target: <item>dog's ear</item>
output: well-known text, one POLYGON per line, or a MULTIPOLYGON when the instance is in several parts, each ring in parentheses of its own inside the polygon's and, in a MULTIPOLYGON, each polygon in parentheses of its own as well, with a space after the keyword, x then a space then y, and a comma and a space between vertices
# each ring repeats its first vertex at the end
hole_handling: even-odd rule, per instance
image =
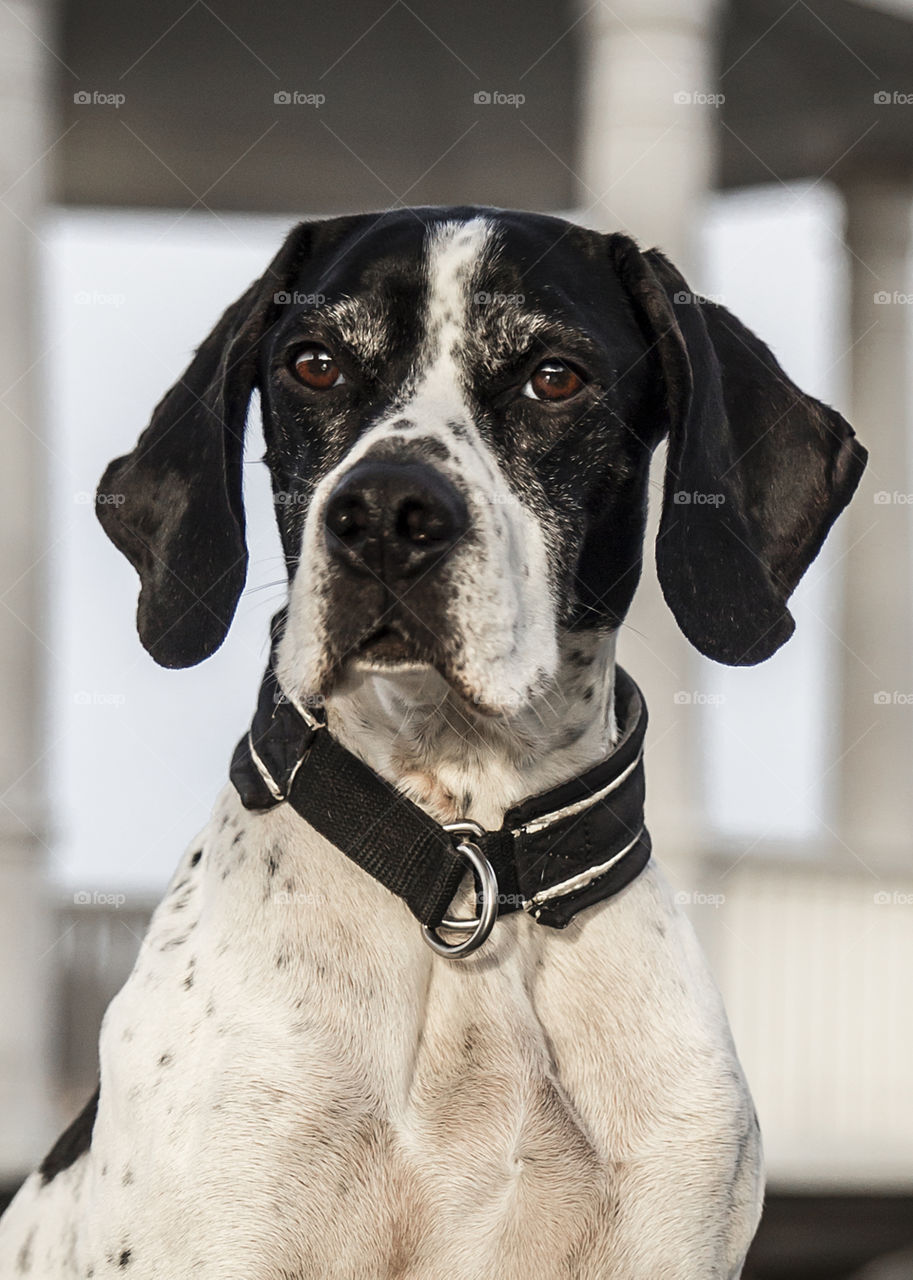
POLYGON ((310 226, 303 223, 293 230, 268 268, 223 315, 177 383, 165 394, 133 451, 109 464, 99 485, 96 509, 104 530, 138 572, 141 584, 136 623, 142 644, 161 666, 188 667, 211 655, 224 640, 245 581, 247 560, 242 492, 243 435, 251 393, 256 383, 260 342, 275 317, 280 294, 288 289, 306 255, 310 226))
POLYGON ((669 441, 662 513, 656 545, 657 572, 663 593, 684 634, 706 656, 731 665, 750 665, 768 658, 789 638, 795 626, 786 602, 822 544, 831 525, 853 494, 868 456, 841 414, 800 391, 783 372, 770 350, 729 311, 694 294, 675 267, 656 249, 644 253, 625 235, 608 237, 611 256, 662 378, 669 441))

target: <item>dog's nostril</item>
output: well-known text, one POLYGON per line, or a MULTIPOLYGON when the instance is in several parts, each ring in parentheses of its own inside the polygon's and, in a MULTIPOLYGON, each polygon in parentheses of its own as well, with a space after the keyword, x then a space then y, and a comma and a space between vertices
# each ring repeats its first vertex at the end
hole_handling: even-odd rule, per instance
POLYGON ((345 497, 330 504, 326 516, 326 525, 333 534, 344 541, 352 542, 364 536, 367 531, 369 522, 369 514, 367 506, 360 498, 354 497, 345 497))
POLYGON ((399 537, 420 545, 450 540, 453 532, 452 522, 442 510, 431 507, 419 500, 406 500, 397 512, 396 532, 399 537))

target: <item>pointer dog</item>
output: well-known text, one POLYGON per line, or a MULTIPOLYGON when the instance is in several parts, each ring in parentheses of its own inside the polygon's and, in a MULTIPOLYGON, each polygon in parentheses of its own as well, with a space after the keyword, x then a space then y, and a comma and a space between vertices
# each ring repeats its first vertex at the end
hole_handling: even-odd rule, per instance
MULTIPOLYGON (((656 555, 661 586, 681 629, 701 652, 727 664, 754 664, 774 653, 794 629, 786 602, 857 483, 866 455, 839 414, 798 391, 763 344, 725 309, 697 297, 662 254, 546 216, 472 208, 404 210, 306 223, 294 229, 263 276, 228 310, 159 406, 135 450, 109 467, 100 490, 124 498, 97 507, 106 532, 140 572, 139 637, 158 663, 177 668, 202 661, 223 642, 245 579, 242 437, 251 391, 258 387, 290 594, 274 661, 278 686, 295 706, 325 709, 324 740, 345 747, 439 824, 466 818, 495 833, 512 806, 577 777, 610 756, 619 738, 614 643, 640 576, 650 454, 668 435, 668 463, 656 555)), ((100 1092, 26 1183, 0 1226, 1 1280, 333 1279, 700 1280, 738 1277, 760 1214, 763 1179, 757 1122, 718 996, 694 938, 653 861, 624 888, 553 929, 522 908, 499 918, 483 947, 459 961, 433 953, 405 903, 281 801, 253 811, 228 786, 157 910, 134 971, 103 1020, 100 1092)))

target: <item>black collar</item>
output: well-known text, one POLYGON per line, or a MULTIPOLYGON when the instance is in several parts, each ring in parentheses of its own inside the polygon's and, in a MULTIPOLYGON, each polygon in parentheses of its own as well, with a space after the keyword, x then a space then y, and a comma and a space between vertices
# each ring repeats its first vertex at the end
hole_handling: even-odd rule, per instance
POLYGON ((247 809, 265 809, 287 801, 301 817, 362 868, 403 899, 425 928, 426 939, 444 954, 466 954, 484 941, 496 915, 524 909, 541 924, 562 928, 582 909, 620 892, 645 868, 652 848, 643 815, 644 793, 643 746, 647 715, 641 692, 624 670, 615 668, 615 709, 619 735, 611 755, 583 775, 510 808, 499 831, 484 831, 466 823, 444 828, 331 736, 320 712, 293 705, 280 688, 274 670, 275 646, 281 633, 281 616, 273 625, 273 651, 261 687, 252 727, 235 749, 230 777, 247 809), (441 942, 436 933, 467 869, 467 854, 475 872, 480 919, 489 910, 488 928, 465 925, 475 935, 456 947, 441 942), (481 874, 476 854, 494 875, 481 874))

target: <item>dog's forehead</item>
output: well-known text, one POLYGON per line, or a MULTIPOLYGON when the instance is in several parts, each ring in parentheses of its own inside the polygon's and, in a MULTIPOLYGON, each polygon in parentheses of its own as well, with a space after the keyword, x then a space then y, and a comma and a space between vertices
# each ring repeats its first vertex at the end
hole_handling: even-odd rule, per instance
POLYGON ((517 321, 544 317, 598 328, 613 280, 601 236, 556 217, 478 207, 457 207, 397 211, 317 224, 311 253, 303 267, 299 284, 309 310, 321 312, 346 334, 378 330, 412 330, 417 320, 432 327, 446 322, 501 327, 505 318, 517 321))

